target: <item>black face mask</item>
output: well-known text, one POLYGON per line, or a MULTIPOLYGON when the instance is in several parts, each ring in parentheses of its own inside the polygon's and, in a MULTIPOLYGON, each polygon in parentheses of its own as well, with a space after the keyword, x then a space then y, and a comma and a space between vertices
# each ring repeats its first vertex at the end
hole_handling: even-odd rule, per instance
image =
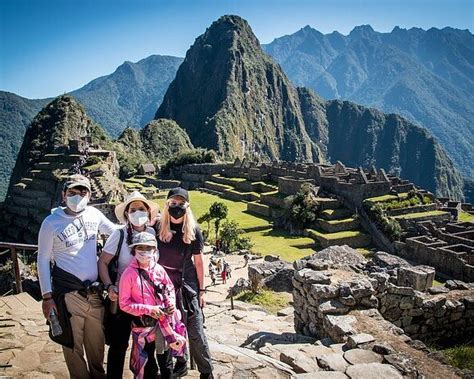
POLYGON ((186 208, 178 205, 177 206, 171 207, 169 207, 169 213, 173 218, 178 219, 184 216, 186 212, 186 208))

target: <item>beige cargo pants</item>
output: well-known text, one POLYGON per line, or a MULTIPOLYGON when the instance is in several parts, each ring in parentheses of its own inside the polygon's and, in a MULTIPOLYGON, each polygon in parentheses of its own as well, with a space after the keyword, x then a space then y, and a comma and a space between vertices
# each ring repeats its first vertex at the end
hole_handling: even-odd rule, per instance
POLYGON ((103 365, 104 355, 104 346, 105 342, 104 337, 103 326, 104 308, 101 299, 96 295, 88 295, 86 299, 75 291, 65 294, 65 300, 68 311, 72 315, 70 319, 74 340, 74 348, 63 347, 63 352, 71 379, 105 378, 105 373, 103 365), (87 364, 84 358, 84 349, 87 357, 87 364))

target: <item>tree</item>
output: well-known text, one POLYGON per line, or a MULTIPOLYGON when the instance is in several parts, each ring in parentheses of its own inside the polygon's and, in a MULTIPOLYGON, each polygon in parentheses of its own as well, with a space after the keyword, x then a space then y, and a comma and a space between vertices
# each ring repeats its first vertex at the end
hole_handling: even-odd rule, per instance
POLYGON ((220 202, 216 202, 211 205, 209 209, 209 213, 212 221, 213 220, 214 220, 215 232, 216 240, 218 237, 219 233, 219 229, 221 221, 227 217, 228 213, 228 208, 224 203, 220 202))
POLYGON ((210 234, 210 223, 212 220, 211 214, 208 212, 207 212, 204 214, 197 220, 199 224, 206 223, 207 225, 206 233, 204 233, 206 238, 208 238, 210 234))
POLYGON ((232 220, 227 220, 222 224, 222 229, 220 233, 220 237, 222 245, 222 250, 226 253, 241 249, 249 249, 253 246, 248 236, 244 236, 245 232, 242 230, 237 222, 232 220))
POLYGON ((294 197, 291 205, 287 213, 286 218, 290 228, 301 229, 309 228, 314 224, 320 213, 320 206, 317 200, 317 190, 315 186, 305 182, 294 197))

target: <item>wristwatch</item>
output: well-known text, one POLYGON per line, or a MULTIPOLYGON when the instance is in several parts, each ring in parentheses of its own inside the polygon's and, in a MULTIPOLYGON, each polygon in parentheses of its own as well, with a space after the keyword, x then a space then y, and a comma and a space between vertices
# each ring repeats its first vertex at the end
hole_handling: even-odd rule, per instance
POLYGON ((44 295, 42 298, 42 300, 45 301, 52 300, 53 298, 51 294, 49 294, 49 295, 45 297, 44 295))
POLYGON ((199 292, 206 292, 206 289, 199 289, 199 292))

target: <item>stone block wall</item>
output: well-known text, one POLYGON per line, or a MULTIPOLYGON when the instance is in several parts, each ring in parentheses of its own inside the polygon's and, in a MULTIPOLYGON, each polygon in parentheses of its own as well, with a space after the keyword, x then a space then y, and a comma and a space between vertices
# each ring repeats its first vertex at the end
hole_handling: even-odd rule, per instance
POLYGON ((443 287, 437 294, 417 291, 410 287, 404 287, 393 284, 389 272, 373 272, 368 275, 352 271, 331 268, 333 263, 309 257, 310 259, 297 261, 293 279, 293 296, 295 312, 295 330, 305 335, 320 337, 329 337, 336 341, 345 341, 351 333, 352 325, 355 321, 351 313, 356 310, 378 310, 382 316, 413 338, 424 339, 438 339, 456 337, 464 337, 474 332, 474 288, 450 291, 443 287))

